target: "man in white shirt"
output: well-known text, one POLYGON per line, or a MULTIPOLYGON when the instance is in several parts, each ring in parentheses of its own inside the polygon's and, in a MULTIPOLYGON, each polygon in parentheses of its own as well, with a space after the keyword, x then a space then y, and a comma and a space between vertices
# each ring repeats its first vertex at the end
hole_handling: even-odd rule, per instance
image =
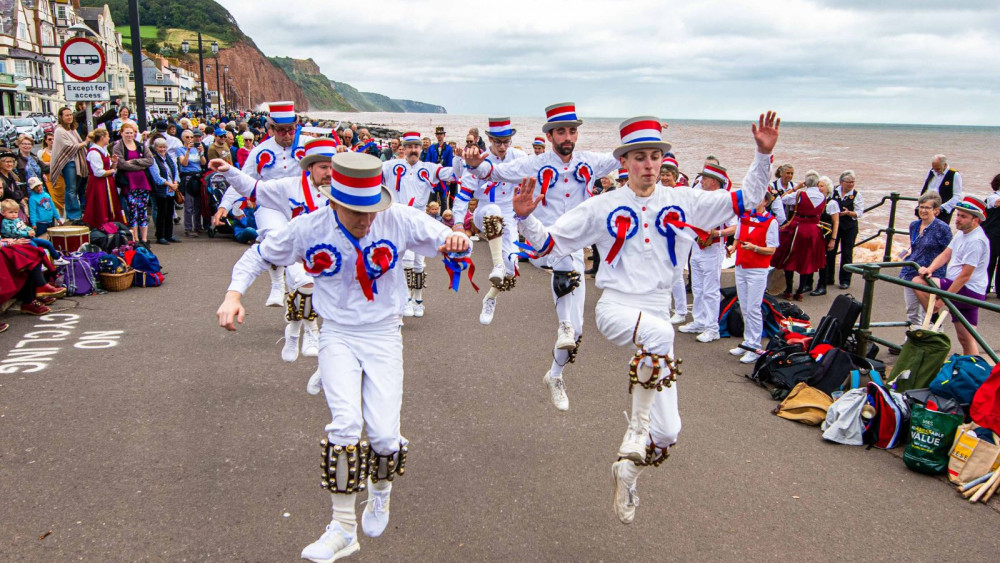
MULTIPOLYGON (((320 189, 332 204, 298 217, 263 240, 257 248, 262 258, 270 263, 288 265, 302 262, 315 283, 314 304, 324 320, 319 361, 324 390, 332 420, 325 428, 326 438, 322 442, 322 487, 331 493, 333 518, 320 538, 302 551, 302 558, 317 562, 329 562, 359 551, 355 506, 358 493, 368 490, 368 501, 362 517, 362 529, 370 538, 380 536, 388 525, 392 480, 404 474, 408 442, 401 434, 400 419, 403 385, 402 309, 408 296, 399 254, 409 248, 425 255, 444 253, 448 267, 468 266, 469 238, 453 232, 420 209, 393 204, 393 193, 383 185, 381 159, 365 153, 339 153, 332 159, 331 184, 320 189), (368 440, 361 440, 363 429, 368 440)), ((217 314, 220 326, 233 330, 245 319, 240 292, 229 290, 217 314)))
MULTIPOLYGON (((845 270, 844 266, 853 263, 853 251, 859 229, 859 221, 864 213, 864 199, 862 193, 855 188, 856 178, 853 171, 847 170, 842 173, 839 178, 839 184, 835 187, 832 198, 837 202, 840 209, 837 242, 840 246, 839 288, 845 290, 850 287, 851 273, 845 270)), ((833 283, 832 278, 828 282, 833 283)))
POLYGON ((621 144, 612 154, 630 171, 627 187, 588 200, 564 214, 549 226, 532 215, 542 209, 543 196, 534 197, 534 178, 529 178, 514 198, 514 209, 519 221, 519 229, 529 241, 537 241, 538 256, 551 255, 557 259, 594 244, 609 264, 596 272, 595 285, 604 291, 596 307, 596 321, 601 334, 619 346, 635 346, 636 351, 628 366, 632 408, 631 419, 612 469, 615 486, 615 512, 623 524, 632 523, 637 502, 636 479, 645 466, 662 464, 682 427, 677 407, 676 362, 674 354, 674 330, 670 320, 670 293, 677 260, 676 238, 707 235, 703 229, 723 223, 755 206, 765 196, 769 175, 769 154, 777 141, 780 120, 770 111, 752 127, 757 151, 741 191, 667 189, 657 185, 663 153, 671 146, 661 138, 662 126, 657 118, 644 116, 630 119, 620 125, 621 144))
MULTIPOLYGON (((984 202, 971 196, 967 196, 955 206, 955 221, 958 231, 946 249, 928 266, 920 268, 912 282, 928 286, 925 277, 931 277, 933 271, 947 263, 946 278, 934 280, 941 289, 974 299, 985 300, 988 281, 989 240, 979 223, 985 220, 986 206, 984 202)), ((979 351, 978 344, 967 329, 958 321, 953 319, 957 337, 963 348, 963 355, 977 355, 979 351)), ((955 306, 973 328, 978 326, 978 307, 954 301, 955 306)), ((926 311, 928 305, 930 293, 917 291, 916 296, 926 311)), ((935 311, 941 310, 945 303, 939 299, 935 305, 935 311)))
POLYGON ((962 176, 956 170, 949 168, 946 155, 938 154, 933 157, 930 170, 920 193, 921 196, 929 190, 937 191, 943 202, 938 218, 949 224, 955 206, 963 200, 962 176))

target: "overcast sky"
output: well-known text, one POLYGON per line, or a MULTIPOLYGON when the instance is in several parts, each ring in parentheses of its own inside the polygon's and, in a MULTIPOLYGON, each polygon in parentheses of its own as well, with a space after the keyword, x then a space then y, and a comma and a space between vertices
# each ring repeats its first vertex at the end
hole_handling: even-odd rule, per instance
POLYGON ((443 105, 450 113, 537 115, 550 103, 573 100, 582 115, 620 117, 645 113, 678 119, 740 119, 770 107, 791 121, 815 121, 1000 125, 1000 78, 997 63, 1000 52, 1000 0, 684 0, 511 0, 487 2, 439 0, 399 1, 294 0, 294 9, 278 13, 274 0, 219 0, 266 55, 314 59, 328 78, 349 83, 362 90, 443 105))

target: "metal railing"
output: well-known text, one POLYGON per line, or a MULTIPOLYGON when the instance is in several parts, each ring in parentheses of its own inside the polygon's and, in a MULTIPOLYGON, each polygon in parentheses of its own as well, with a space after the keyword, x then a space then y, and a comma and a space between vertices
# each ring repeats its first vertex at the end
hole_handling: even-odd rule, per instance
POLYGON ((900 231, 895 228, 896 218, 896 213, 899 201, 907 201, 918 202, 919 198, 907 196, 902 196, 897 192, 892 192, 888 196, 884 196, 880 202, 864 209, 865 214, 884 205, 888 200, 890 203, 889 220, 887 228, 879 229, 877 233, 860 241, 855 241, 854 248, 880 237, 884 234, 887 235, 885 247, 883 255, 883 261, 887 262, 891 260, 891 253, 894 236, 899 235, 909 235, 908 229, 904 231, 900 231))
MULTIPOLYGON (((861 275, 865 281, 861 314, 859 324, 855 330, 857 344, 856 355, 865 356, 870 341, 898 350, 901 346, 872 335, 872 328, 908 325, 904 322, 871 323, 871 314, 875 296, 875 281, 882 281, 935 295, 942 300, 954 319, 958 320, 976 341, 981 349, 996 363, 1000 363, 1000 358, 958 309, 953 302, 976 306, 989 311, 1000 313, 1000 306, 940 289, 931 278, 926 278, 927 286, 880 273, 883 268, 901 268, 907 265, 919 270, 920 265, 914 262, 885 262, 850 264, 844 266, 846 271, 861 275)), ((886 231, 892 231, 892 222, 890 218, 890 227, 886 231)))

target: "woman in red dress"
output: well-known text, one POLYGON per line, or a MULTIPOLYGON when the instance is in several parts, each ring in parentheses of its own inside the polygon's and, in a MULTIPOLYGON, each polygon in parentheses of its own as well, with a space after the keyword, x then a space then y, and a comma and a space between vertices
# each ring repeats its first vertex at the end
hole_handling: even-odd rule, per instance
POLYGON ((804 182, 795 187, 797 194, 793 218, 780 231, 780 246, 773 256, 771 263, 772 267, 785 270, 786 288, 782 298, 800 300, 804 292, 810 291, 813 283, 813 274, 824 268, 826 246, 819 226, 820 218, 825 206, 825 197, 818 188, 819 174, 813 170, 806 173, 804 182), (793 276, 796 272, 800 274, 799 288, 792 293, 793 276))
POLYGON ((110 139, 108 131, 104 129, 96 129, 88 135, 88 139, 92 144, 88 150, 86 159, 90 169, 87 186, 85 210, 82 219, 92 228, 96 229, 109 222, 116 222, 127 223, 120 202, 117 187, 115 183, 115 176, 118 157, 109 155, 107 148, 110 139))

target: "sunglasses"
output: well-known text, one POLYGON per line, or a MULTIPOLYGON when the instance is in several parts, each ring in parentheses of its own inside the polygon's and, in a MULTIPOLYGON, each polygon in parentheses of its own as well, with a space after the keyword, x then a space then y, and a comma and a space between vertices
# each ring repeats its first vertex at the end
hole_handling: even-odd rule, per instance
POLYGON ((291 135, 295 133, 295 128, 274 128, 273 130, 275 135, 291 135))

